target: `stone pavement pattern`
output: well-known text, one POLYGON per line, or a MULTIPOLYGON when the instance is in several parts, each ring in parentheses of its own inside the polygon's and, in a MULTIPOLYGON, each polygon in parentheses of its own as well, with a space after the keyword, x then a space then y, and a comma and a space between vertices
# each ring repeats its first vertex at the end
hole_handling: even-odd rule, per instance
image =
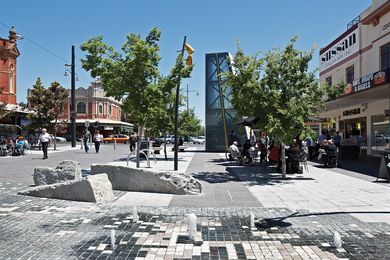
POLYGON ((208 191, 199 196, 175 196, 165 197, 161 194, 140 194, 115 191, 115 202, 98 204, 38 198, 16 195, 17 191, 24 189, 26 184, 10 182, 0 182, 0 259, 338 259, 342 258, 355 259, 390 259, 390 227, 385 218, 389 218, 387 187, 348 177, 340 177, 335 173, 325 170, 318 171, 315 167, 310 167, 310 172, 283 182, 273 172, 271 167, 267 173, 260 167, 237 167, 221 160, 218 154, 194 153, 194 158, 185 171, 199 174, 199 180, 205 184, 208 191), (197 229, 203 240, 203 245, 199 246, 177 243, 177 236, 187 233, 187 214, 192 212, 198 216, 197 229), (118 202, 129 194, 133 195, 138 199, 142 198, 151 207, 139 207, 140 218, 135 224, 132 220, 132 200, 125 200, 118 202), (367 205, 357 204, 347 208, 350 199, 361 201, 366 197, 371 200, 382 192, 384 196, 375 201, 366 201, 367 205), (339 231, 343 240, 343 246, 340 250, 333 247, 333 231, 339 231), (350 210, 359 211, 360 207, 369 212, 369 216, 382 215, 373 221, 362 217, 363 213, 356 215, 349 214, 350 210), (221 201, 214 201, 207 205, 213 205, 225 201, 225 206, 221 208, 202 206, 213 198, 221 201), (256 228, 250 228, 249 216, 252 211, 257 216, 256 228), (110 248, 110 233, 113 228, 116 232, 116 247, 110 248), (255 205, 244 204, 240 198, 251 201, 255 205), (354 191, 354 184, 359 188, 350 196, 346 193, 354 191), (337 205, 338 193, 343 204, 337 205), (337 184, 333 190, 323 191, 337 184), (324 202, 323 211, 318 205, 324 202), (306 202, 297 205, 300 199, 306 202), (195 205, 197 197, 201 202, 195 205))

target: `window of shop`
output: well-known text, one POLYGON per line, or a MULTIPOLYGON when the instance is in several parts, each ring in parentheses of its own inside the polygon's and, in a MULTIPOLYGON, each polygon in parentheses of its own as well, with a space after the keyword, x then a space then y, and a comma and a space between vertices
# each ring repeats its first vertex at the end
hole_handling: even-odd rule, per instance
POLYGON ((81 102, 77 103, 77 105, 76 110, 78 114, 85 114, 86 112, 86 104, 84 102, 81 102))
POLYGON ((354 79, 354 67, 353 65, 349 67, 346 70, 346 83, 348 84, 352 84, 354 79))
POLYGON ((385 69, 390 67, 390 43, 387 44, 381 47, 381 69, 385 69))
POLYGON ((354 139, 356 144, 360 146, 360 148, 366 150, 367 146, 367 121, 366 117, 362 117, 360 118, 346 119, 342 121, 340 121, 339 126, 339 127, 341 134, 342 132, 343 138, 350 139, 354 139))
POLYGON ((332 77, 330 77, 332 76, 328 77, 325 79, 326 83, 330 86, 332 86, 332 77))
POLYGON ((374 115, 376 116, 372 116, 372 127, 371 140, 371 144, 372 154, 382 154, 383 150, 389 149, 389 140, 390 136, 389 129, 389 116, 381 115, 374 115))

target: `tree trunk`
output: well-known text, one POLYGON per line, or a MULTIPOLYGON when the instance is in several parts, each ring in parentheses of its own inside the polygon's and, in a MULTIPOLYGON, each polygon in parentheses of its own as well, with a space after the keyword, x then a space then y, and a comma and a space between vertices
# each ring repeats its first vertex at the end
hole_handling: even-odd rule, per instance
POLYGON ((164 150, 165 160, 168 160, 166 146, 166 134, 164 137, 164 150))
POLYGON ((56 144, 57 130, 57 118, 55 119, 54 128, 54 150, 56 150, 56 144))
POLYGON ((285 179, 286 179, 286 163, 285 148, 285 144, 283 143, 281 143, 281 159, 280 157, 282 164, 282 168, 281 166, 282 174, 282 178, 285 179))

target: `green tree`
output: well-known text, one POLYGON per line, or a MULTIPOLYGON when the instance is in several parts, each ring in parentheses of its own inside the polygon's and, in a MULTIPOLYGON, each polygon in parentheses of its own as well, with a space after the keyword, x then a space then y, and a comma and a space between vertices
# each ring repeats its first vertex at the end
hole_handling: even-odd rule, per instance
POLYGON ((174 92, 175 87, 181 82, 182 78, 188 78, 192 70, 192 66, 185 66, 183 62, 183 56, 179 54, 173 67, 169 75, 165 77, 159 74, 158 65, 160 60, 158 43, 160 39, 160 32, 157 28, 153 28, 143 40, 140 35, 132 33, 127 36, 120 53, 104 42, 102 36, 94 37, 81 45, 81 50, 86 52, 86 58, 82 60, 82 66, 85 70, 90 71, 92 77, 100 77, 103 83, 107 95, 123 102, 122 110, 126 113, 133 123, 137 124, 141 129, 140 133, 143 133, 143 129, 150 128, 152 132, 156 132, 156 126, 162 132, 171 128, 172 118, 171 111, 174 92))
POLYGON ((308 71, 308 65, 313 56, 314 48, 309 52, 302 51, 295 49, 296 37, 294 37, 283 50, 275 49, 268 52, 260 59, 258 55, 252 56, 246 56, 240 47, 234 57, 235 70, 235 74, 225 74, 224 76, 228 85, 232 86, 232 92, 233 96, 232 103, 235 108, 241 116, 254 116, 260 119, 258 124, 272 136, 281 144, 282 174, 283 178, 286 178, 285 150, 285 144, 291 143, 296 136, 305 136, 312 132, 309 126, 305 124, 308 118, 315 115, 319 107, 323 105, 325 92, 330 88, 319 85, 314 73, 308 71))
POLYGON ((28 104, 29 108, 35 112, 28 114, 28 118, 31 122, 31 128, 48 128, 52 119, 48 116, 48 112, 50 109, 50 104, 46 100, 46 90, 40 78, 38 77, 35 84, 31 90, 31 94, 28 98, 28 104))
POLYGON ((48 116, 54 120, 54 124, 53 126, 55 139, 54 140, 54 150, 56 150, 56 141, 57 133, 61 133, 66 132, 67 127, 67 123, 63 122, 59 123, 58 120, 60 117, 64 112, 64 105, 66 100, 68 96, 68 94, 64 88, 57 82, 53 82, 49 88, 47 89, 45 97, 46 101, 50 103, 48 112, 48 116))
POLYGON ((196 117, 195 112, 193 109, 188 109, 190 110, 185 110, 180 113, 179 120, 180 129, 179 134, 182 136, 188 136, 186 137, 192 136, 196 136, 201 130, 201 123, 200 119, 196 117))
MULTIPOLYGON (((65 123, 58 123, 59 116, 64 113, 63 107, 68 94, 64 88, 60 86, 59 82, 53 82, 47 90, 43 85, 40 78, 38 78, 31 92, 31 96, 28 96, 29 106, 35 113, 30 113, 28 117, 32 123, 30 124, 35 128, 44 128, 53 129, 55 138, 57 136, 57 132, 62 132, 67 129, 65 123), (54 120, 54 124, 50 123, 54 120)), ((56 139, 54 139, 54 149, 56 149, 56 139)))

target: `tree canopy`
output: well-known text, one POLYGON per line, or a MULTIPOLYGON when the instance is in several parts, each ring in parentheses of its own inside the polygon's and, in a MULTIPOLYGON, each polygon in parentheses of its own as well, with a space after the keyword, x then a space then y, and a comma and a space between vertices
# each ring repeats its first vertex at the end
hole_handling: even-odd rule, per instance
MULTIPOLYGON (((324 95, 332 89, 332 86, 320 85, 316 77, 314 72, 309 72, 309 62, 312 58, 314 48, 308 52, 298 50, 294 47, 297 39, 294 36, 283 50, 277 49, 266 52, 261 58, 259 53, 253 56, 247 56, 239 46, 236 54, 235 54, 232 62, 235 68, 235 72, 223 74, 227 85, 232 87, 232 102, 234 107, 241 116, 253 116, 259 118, 258 126, 264 130, 281 144, 290 144, 296 136, 305 136, 312 132, 310 128, 306 123, 310 117, 315 115, 319 108, 323 105, 324 99, 324 95)), ((338 92, 335 90, 332 94, 338 92)))
POLYGON ((58 122, 60 115, 64 113, 64 105, 67 98, 68 94, 64 88, 57 82, 52 82, 50 87, 47 89, 44 87, 40 78, 37 78, 36 82, 31 91, 31 94, 28 98, 29 108, 35 112, 29 114, 28 117, 31 122, 31 127, 36 128, 41 128, 45 127, 54 130, 54 136, 56 136, 58 132, 66 132, 66 124, 58 122), (54 121, 52 125, 53 119, 54 121))
POLYGON ((108 96, 112 96, 118 100, 123 101, 123 110, 129 117, 132 122, 142 126, 147 126, 148 128, 159 127, 160 131, 167 130, 172 126, 173 116, 174 90, 183 78, 189 77, 192 70, 192 66, 185 66, 183 62, 183 58, 180 53, 177 57, 176 62, 168 76, 164 76, 159 73, 158 66, 160 60, 159 51, 160 30, 153 28, 144 39, 139 35, 131 33, 127 36, 120 53, 112 47, 105 43, 102 36, 94 37, 81 45, 81 50, 86 52, 86 58, 81 60, 83 68, 90 72, 92 77, 99 77, 102 81, 108 96))

